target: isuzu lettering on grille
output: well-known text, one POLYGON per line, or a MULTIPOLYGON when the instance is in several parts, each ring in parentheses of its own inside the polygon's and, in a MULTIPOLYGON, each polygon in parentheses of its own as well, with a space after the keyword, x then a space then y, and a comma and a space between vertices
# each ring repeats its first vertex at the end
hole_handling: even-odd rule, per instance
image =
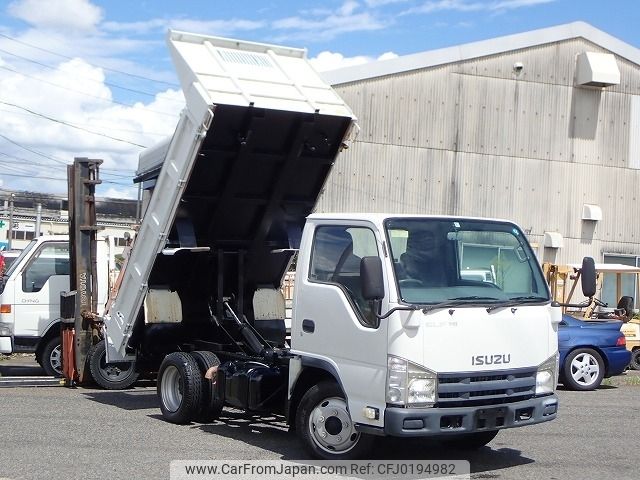
POLYGON ((511 358, 511 354, 495 354, 493 355, 480 355, 472 356, 472 365, 476 366, 483 365, 493 365, 506 364, 510 363, 511 358))

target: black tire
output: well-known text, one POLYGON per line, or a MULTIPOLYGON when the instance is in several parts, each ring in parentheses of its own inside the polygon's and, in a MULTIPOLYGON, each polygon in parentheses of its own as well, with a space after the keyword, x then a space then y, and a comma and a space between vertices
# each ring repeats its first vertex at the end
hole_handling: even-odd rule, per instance
POLYGON ((316 458, 332 460, 347 460, 361 458, 369 452, 373 443, 373 437, 356 431, 348 411, 344 395, 341 390, 333 381, 323 381, 310 388, 301 399, 296 414, 296 430, 309 454, 316 458), (338 412, 337 416, 332 412, 338 412))
POLYGON ((640 348, 636 348, 638 349, 633 350, 631 356, 629 367, 634 370, 640 370, 640 348))
POLYGON ((214 353, 207 351, 193 351, 191 354, 199 368, 202 380, 201 391, 202 391, 200 408, 195 417, 196 421, 202 423, 208 423, 218 418, 223 408, 223 402, 219 399, 215 393, 215 385, 212 381, 205 378, 206 372, 212 367, 220 365, 220 361, 214 353))
POLYGON ((481 448, 485 446, 495 438, 499 432, 499 430, 492 430, 490 431, 485 431, 462 434, 451 437, 446 440, 446 443, 454 448, 471 450, 481 448))
POLYGON ((104 340, 102 340, 91 347, 87 353, 87 359, 91 376, 97 385, 108 390, 119 390, 128 388, 135 383, 139 375, 136 369, 135 362, 130 362, 106 363, 106 345, 104 340))
POLYGON ((62 362, 62 353, 61 336, 58 335, 48 340, 43 348, 41 353, 38 358, 38 362, 44 370, 47 375, 57 377, 63 377, 62 362))
POLYGON ((202 386, 202 375, 196 362, 192 356, 183 352, 173 352, 165 357, 159 370, 157 384, 157 392, 163 417, 171 423, 182 424, 190 423, 198 414, 201 406, 202 386))
POLYGON ((605 371, 605 365, 603 359, 597 351, 589 348, 579 348, 569 353, 563 365, 563 383, 568 389, 582 391, 586 391, 593 390, 599 387, 604 377, 605 371))

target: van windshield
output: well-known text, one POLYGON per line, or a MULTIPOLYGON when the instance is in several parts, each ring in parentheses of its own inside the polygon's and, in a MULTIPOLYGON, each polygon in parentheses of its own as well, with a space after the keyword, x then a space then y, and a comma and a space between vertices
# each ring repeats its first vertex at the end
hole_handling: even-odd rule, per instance
POLYGON ((401 298, 406 303, 423 305, 444 303, 442 306, 471 304, 488 306, 529 303, 541 303, 550 301, 549 291, 536 258, 521 230, 511 223, 505 222, 468 219, 409 218, 391 218, 384 223, 394 267, 394 271, 401 298))

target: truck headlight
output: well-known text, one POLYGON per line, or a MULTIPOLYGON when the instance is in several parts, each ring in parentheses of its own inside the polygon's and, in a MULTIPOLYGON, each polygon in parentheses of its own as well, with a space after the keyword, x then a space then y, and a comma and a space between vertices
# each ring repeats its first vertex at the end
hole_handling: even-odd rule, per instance
POLYGON ((12 336, 13 332, 12 331, 12 323, 6 323, 0 322, 0 336, 4 337, 8 336, 12 336))
POLYGON ((387 403, 404 406, 419 407, 431 406, 436 402, 437 386, 437 376, 435 372, 425 369, 402 358, 393 356, 388 356, 387 383, 387 392, 386 399, 387 403))
POLYGON ((557 353, 538 366, 536 377, 536 386, 535 395, 544 395, 553 393, 557 385, 558 369, 558 365, 559 357, 557 353))

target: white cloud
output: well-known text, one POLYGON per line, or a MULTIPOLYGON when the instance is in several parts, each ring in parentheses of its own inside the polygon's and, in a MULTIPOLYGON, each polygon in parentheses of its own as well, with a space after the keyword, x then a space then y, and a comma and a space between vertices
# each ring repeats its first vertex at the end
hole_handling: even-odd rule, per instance
POLYGON ((8 5, 7 12, 13 16, 39 28, 50 28, 63 30, 67 29, 85 31, 93 29, 103 19, 103 12, 101 8, 86 0, 15 0, 8 5))
POLYGON ((323 51, 313 58, 308 59, 310 62, 317 71, 326 71, 335 70, 340 68, 358 65, 368 63, 377 60, 386 60, 398 57, 398 55, 392 52, 386 52, 376 58, 368 56, 362 56, 346 57, 338 52, 323 51))
POLYGON ((163 32, 170 28, 173 29, 197 33, 219 36, 225 36, 232 35, 238 32, 251 31, 266 27, 266 22, 241 19, 217 20, 205 20, 185 18, 177 18, 171 19, 155 18, 144 21, 132 22, 104 22, 101 26, 105 31, 115 33, 125 33, 131 35, 136 35, 147 34, 151 32, 163 32))
POLYGON ((554 2, 557 0, 504 0, 484 1, 450 0, 438 0, 436 1, 428 1, 416 7, 410 8, 401 13, 401 15, 416 14, 426 14, 441 11, 474 12, 481 11, 496 12, 534 6, 554 2))

